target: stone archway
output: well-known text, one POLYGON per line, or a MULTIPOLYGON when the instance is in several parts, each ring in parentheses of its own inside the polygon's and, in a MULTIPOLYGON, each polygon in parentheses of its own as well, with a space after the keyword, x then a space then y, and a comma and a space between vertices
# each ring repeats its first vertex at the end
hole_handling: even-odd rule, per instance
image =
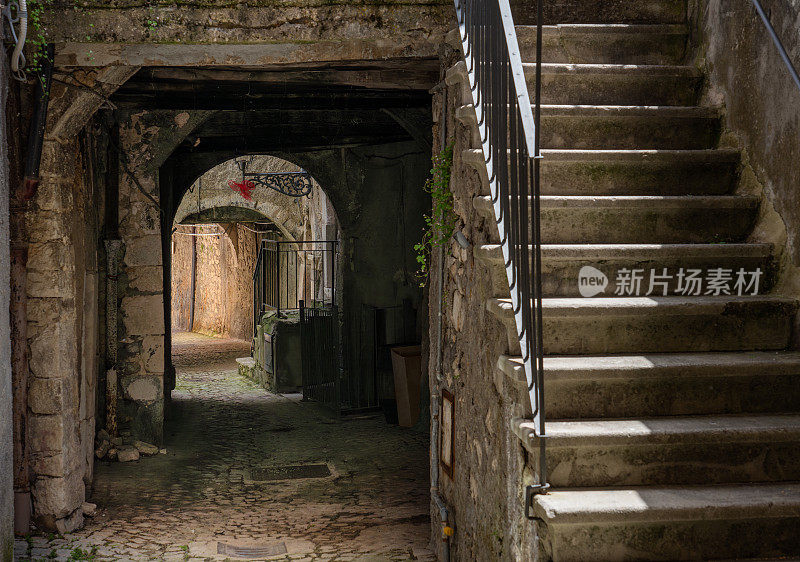
MULTIPOLYGON (((68 32, 55 57, 60 82, 54 87, 44 149, 40 188, 24 218, 31 229, 23 235, 30 245, 28 298, 30 371, 32 381, 65 389, 61 402, 30 414, 34 515, 44 528, 67 531, 80 525, 84 483, 92 481, 96 397, 108 392, 119 397, 118 420, 134 437, 160 442, 164 410, 165 344, 162 232, 173 224, 164 209, 173 209, 170 176, 162 176, 165 162, 204 122, 221 113, 219 105, 230 102, 159 95, 141 104, 136 83, 124 92, 114 91, 146 65, 157 74, 140 74, 138 85, 164 72, 192 73, 187 67, 214 65, 221 74, 231 71, 230 45, 145 45, 159 55, 134 61, 143 51, 124 48, 116 56, 100 44, 77 47, 68 32), (114 131, 100 131, 98 110, 102 107, 114 131), (96 351, 81 334, 99 332, 96 351), (117 151, 118 161, 109 160, 104 154, 117 151)), ((435 57, 444 23, 435 31, 413 32, 387 40, 383 29, 368 41, 325 29, 317 45, 270 49, 262 45, 234 47, 243 76, 258 66, 264 87, 281 89, 280 95, 265 94, 267 102, 248 102, 244 110, 284 111, 285 67, 288 60, 304 66, 311 56, 318 68, 290 73, 297 86, 319 97, 312 134, 302 131, 303 125, 291 125, 316 142, 312 152, 302 154, 306 146, 286 143, 267 126, 258 141, 248 151, 277 154, 282 150, 297 151, 290 156, 328 187, 332 203, 348 225, 343 254, 363 269, 346 272, 354 289, 338 293, 352 301, 354 310, 363 302, 389 304, 418 292, 405 267, 396 272, 390 263, 403 261, 398 253, 369 252, 370 233, 377 228, 399 229, 398 202, 386 197, 390 186, 421 184, 414 172, 388 178, 385 190, 372 192, 364 186, 383 179, 373 175, 381 159, 397 163, 408 156, 410 168, 428 171, 428 156, 391 117, 377 114, 378 107, 429 106, 428 90, 439 77, 435 57), (333 59, 354 62, 332 72, 326 69, 333 59), (396 148, 364 149, 381 142, 396 143, 396 148), (320 134, 322 125, 340 136, 320 134), (331 112, 343 103, 350 112, 331 112), (344 137, 338 132, 349 128, 358 130, 344 137), (357 63, 374 59, 365 71, 357 63)), ((206 162, 227 160, 235 155, 221 140, 218 152, 192 155, 206 162)), ((213 145, 217 130, 210 126, 202 146, 213 145)), ((189 177, 176 168, 171 173, 177 185, 189 177)), ((416 19, 418 7, 403 9, 416 19)), ((243 98, 237 90, 231 99, 238 104, 243 98)), ((298 112, 308 109, 301 103, 293 107, 298 112)), ((56 26, 63 31, 77 22, 56 26)), ((193 163, 187 169, 208 169, 193 163)), ((395 21, 394 12, 383 16, 395 21)))
MULTIPOLYGON (((227 185, 229 180, 239 180, 241 174, 234 160, 227 160, 208 170, 200 176, 184 194, 175 210, 173 223, 178 224, 197 214, 204 215, 204 220, 211 220, 208 212, 214 209, 233 208, 249 209, 264 217, 275 225, 287 240, 304 240, 310 213, 313 207, 309 202, 317 197, 327 201, 327 197, 317 181, 312 179, 313 190, 309 198, 296 198, 285 195, 265 187, 257 186, 251 194, 252 200, 247 200, 227 185)), ((300 167, 286 160, 269 155, 253 155, 248 169, 252 171, 273 172, 292 172, 301 171, 300 167)), ((230 222, 225 213, 220 212, 218 222, 230 222)))
MULTIPOLYGON (((249 340, 253 335, 253 275, 262 238, 292 242, 314 240, 338 228, 335 214, 324 192, 312 178, 312 191, 308 197, 292 197, 260 185, 255 187, 247 198, 229 187, 228 181, 240 179, 241 172, 234 160, 228 160, 204 172, 183 195, 174 214, 170 253, 165 256, 165 302, 171 302, 171 313, 166 316, 165 345, 165 365, 171 364, 171 332, 195 331, 249 340)), ((272 173, 300 171, 300 167, 279 158, 263 155, 248 157, 249 170, 272 173)), ((288 301, 290 295, 304 295, 305 286, 293 290, 289 285, 306 278, 308 262, 304 257, 280 277, 285 281, 292 279, 290 283, 280 283, 288 301)), ((171 380, 166 380, 167 392, 171 386, 171 380)))

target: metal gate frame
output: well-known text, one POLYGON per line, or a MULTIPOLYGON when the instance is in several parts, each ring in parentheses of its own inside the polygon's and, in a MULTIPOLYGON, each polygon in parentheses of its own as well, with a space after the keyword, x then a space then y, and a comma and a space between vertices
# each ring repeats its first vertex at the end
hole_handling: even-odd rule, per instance
POLYGON ((338 412, 341 408, 340 385, 341 374, 340 329, 338 306, 332 304, 307 308, 301 299, 299 306, 301 333, 303 401, 314 400, 338 412))

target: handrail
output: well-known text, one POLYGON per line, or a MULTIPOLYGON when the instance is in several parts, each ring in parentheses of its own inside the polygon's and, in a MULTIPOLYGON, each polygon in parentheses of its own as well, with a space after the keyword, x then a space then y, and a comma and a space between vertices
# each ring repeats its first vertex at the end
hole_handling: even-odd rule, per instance
POLYGON ((533 110, 528 91, 528 87, 511 10, 508 0, 454 0, 463 52, 487 170, 495 215, 500 237, 516 326, 521 348, 535 435, 539 438, 539 480, 537 485, 527 487, 526 496, 545 491, 548 487, 545 448, 545 412, 544 407, 540 203, 540 173, 539 124, 541 93, 542 1, 537 2, 537 55, 535 67, 535 104, 533 110))
POLYGON ((788 54, 763 8, 759 0, 751 0, 774 43, 793 80, 800 91, 800 77, 788 54))

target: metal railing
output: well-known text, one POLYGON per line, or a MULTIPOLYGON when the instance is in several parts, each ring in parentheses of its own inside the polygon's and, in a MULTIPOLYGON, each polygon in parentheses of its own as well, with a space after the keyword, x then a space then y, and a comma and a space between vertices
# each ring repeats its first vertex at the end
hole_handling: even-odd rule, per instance
POLYGON ((540 447, 538 484, 527 487, 526 494, 528 498, 547 489, 543 364, 540 200, 540 170, 539 127, 541 89, 542 1, 537 2, 537 38, 534 88, 536 104, 532 106, 510 6, 508 0, 454 0, 464 57, 485 159, 496 220, 500 236, 517 331, 520 343, 529 393, 531 418, 540 447))
POLYGON ((765 12, 759 0, 751 0, 767 30, 781 57, 792 79, 800 91, 800 77, 783 44, 776 32, 769 18, 765 12))
POLYGON ((253 276, 254 314, 254 335, 264 314, 269 311, 274 311, 279 315, 289 311, 299 311, 301 301, 305 301, 305 307, 326 306, 335 304, 335 259, 338 241, 286 241, 262 240, 253 276))

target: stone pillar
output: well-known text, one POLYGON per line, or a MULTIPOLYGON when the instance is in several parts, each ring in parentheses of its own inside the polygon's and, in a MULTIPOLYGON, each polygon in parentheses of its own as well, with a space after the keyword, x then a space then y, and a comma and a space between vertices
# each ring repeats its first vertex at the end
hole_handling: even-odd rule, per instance
POLYGON ((39 189, 26 214, 26 226, 29 244, 27 296, 28 342, 30 348, 28 410, 30 463, 33 475, 32 492, 34 519, 41 528, 62 532, 70 531, 82 525, 81 506, 85 498, 84 469, 81 455, 79 396, 80 374, 79 339, 82 332, 76 308, 76 250, 73 234, 75 208, 73 197, 80 167, 80 152, 77 140, 65 141, 46 138, 43 149, 39 189))
POLYGON ((118 300, 121 321, 119 327, 117 373, 121 400, 118 406, 118 421, 121 430, 129 430, 133 437, 159 445, 163 439, 165 360, 164 258, 162 244, 162 210, 166 207, 160 202, 159 171, 161 166, 175 149, 197 125, 210 116, 211 112, 145 111, 120 117, 119 234, 123 247, 119 273, 118 300))
POLYGON ((5 110, 10 77, 6 57, 0 59, 0 257, 0 335, 0 561, 9 562, 13 559, 13 516, 14 512, 13 469, 11 361, 9 307, 10 303, 9 252, 9 197, 10 193, 7 130, 6 114, 5 110))
POLYGON ((132 116, 120 124, 120 140, 123 153, 120 160, 119 205, 119 233, 123 246, 123 254, 120 266, 119 307, 121 318, 118 337, 119 345, 117 366, 119 389, 122 400, 118 407, 120 429, 129 430, 136 438, 159 445, 163 438, 164 378, 164 324, 162 249, 157 171, 149 168, 155 138, 161 128, 144 126, 147 114, 132 116))

